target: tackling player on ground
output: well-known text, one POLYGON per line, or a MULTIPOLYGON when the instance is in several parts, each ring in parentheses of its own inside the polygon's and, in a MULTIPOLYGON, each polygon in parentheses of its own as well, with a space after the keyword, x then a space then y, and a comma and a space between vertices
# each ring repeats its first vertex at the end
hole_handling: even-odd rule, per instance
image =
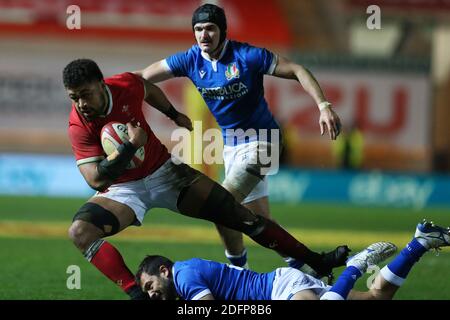
POLYGON ((74 217, 69 230, 69 237, 95 267, 118 285, 133 298, 147 297, 135 283, 134 278, 117 249, 102 238, 116 234, 131 225, 141 225, 147 211, 156 207, 166 208, 184 215, 211 221, 244 233, 262 246, 273 249, 280 253, 302 259, 318 272, 326 271, 345 262, 346 254, 334 254, 345 250, 336 250, 329 254, 319 254, 310 250, 274 222, 252 212, 237 202, 229 192, 206 176, 185 164, 175 165, 166 148, 153 133, 143 114, 142 106, 144 101, 167 115, 178 125, 191 129, 191 122, 186 116, 176 111, 158 87, 132 73, 123 73, 105 79, 96 63, 88 58, 71 61, 63 70, 63 81, 68 95, 72 101, 68 132, 79 170, 89 185, 98 192, 81 207, 74 217), (106 157, 101 145, 100 133, 103 126, 112 121, 127 123, 129 140, 118 147, 114 157, 106 157), (138 149, 144 145, 145 156, 141 167, 127 169, 128 164, 138 149))
POLYGON ((274 272, 260 273, 221 263, 197 258, 173 262, 166 257, 158 256, 147 256, 141 263, 136 275, 136 279, 143 291, 147 292, 151 299, 160 300, 167 300, 181 298, 185 300, 315 300, 383 300, 392 299, 414 265, 429 250, 450 246, 450 228, 443 228, 428 222, 424 222, 417 225, 416 231, 412 240, 389 264, 382 268, 368 291, 361 291, 353 290, 356 281, 366 272, 368 267, 378 264, 393 255, 397 249, 394 244, 387 242, 378 242, 371 245, 366 249, 352 257, 347 263, 347 267, 338 278, 335 284, 331 287, 320 280, 293 268, 277 268, 274 272))
MULTIPOLYGON (((135 73, 154 83, 176 77, 188 77, 195 85, 223 131, 224 148, 225 179, 222 185, 240 202, 250 209, 270 219, 268 196, 268 188, 266 174, 272 169, 277 170, 278 158, 282 148, 282 139, 280 129, 272 114, 264 97, 263 78, 265 74, 282 78, 298 80, 315 101, 320 111, 319 120, 321 135, 328 131, 331 140, 337 139, 340 129, 340 120, 325 97, 318 83, 309 71, 303 67, 266 49, 259 48, 243 43, 227 39, 227 25, 225 13, 222 8, 211 4, 205 4, 196 9, 192 18, 192 27, 197 44, 186 51, 175 54, 135 73), (268 164, 261 161, 261 154, 270 155, 272 162, 268 164)), ((243 243, 242 234, 220 225, 216 225, 226 248, 225 254, 232 264, 239 266, 247 266, 247 253, 243 243)), ((289 265, 298 268, 306 261, 284 257, 289 265)))

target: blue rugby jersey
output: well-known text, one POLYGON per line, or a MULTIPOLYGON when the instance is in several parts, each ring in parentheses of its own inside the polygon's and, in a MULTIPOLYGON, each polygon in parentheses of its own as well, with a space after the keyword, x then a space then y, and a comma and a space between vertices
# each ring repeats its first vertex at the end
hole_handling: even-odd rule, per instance
POLYGON ((181 297, 186 300, 196 300, 210 293, 217 300, 271 300, 272 289, 275 276, 275 271, 268 273, 259 273, 249 270, 212 261, 195 258, 187 260, 175 262, 172 269, 174 282, 176 290, 181 297))
POLYGON ((269 109, 264 96, 263 78, 264 74, 272 74, 276 66, 277 56, 266 49, 255 47, 245 43, 227 40, 218 61, 210 61, 197 45, 192 46, 189 50, 175 54, 165 59, 167 66, 175 77, 180 77, 184 76, 190 78, 199 91, 222 130, 223 136, 226 144, 237 144, 227 142, 227 136, 231 136, 227 129, 241 130, 255 129, 257 133, 262 129, 280 129, 269 109))

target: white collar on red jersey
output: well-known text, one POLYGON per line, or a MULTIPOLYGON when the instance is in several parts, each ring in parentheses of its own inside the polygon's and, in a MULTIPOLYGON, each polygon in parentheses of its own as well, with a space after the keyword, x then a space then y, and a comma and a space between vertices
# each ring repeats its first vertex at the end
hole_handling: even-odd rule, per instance
POLYGON ((108 98, 109 102, 108 109, 105 115, 101 117, 105 117, 111 113, 113 106, 113 101, 111 92, 107 84, 105 84, 106 92, 107 90, 108 98))

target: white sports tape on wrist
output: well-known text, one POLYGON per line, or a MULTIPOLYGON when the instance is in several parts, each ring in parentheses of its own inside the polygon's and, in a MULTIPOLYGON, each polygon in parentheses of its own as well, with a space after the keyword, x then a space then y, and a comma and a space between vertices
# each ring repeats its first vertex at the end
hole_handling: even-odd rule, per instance
POLYGON ((320 111, 321 111, 328 107, 331 107, 331 103, 327 101, 326 101, 319 103, 319 105, 318 106, 320 111))

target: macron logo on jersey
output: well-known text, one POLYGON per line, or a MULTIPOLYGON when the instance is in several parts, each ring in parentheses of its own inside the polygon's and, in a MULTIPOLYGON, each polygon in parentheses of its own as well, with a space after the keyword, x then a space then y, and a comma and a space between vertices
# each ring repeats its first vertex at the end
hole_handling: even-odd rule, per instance
POLYGON ((204 75, 205 77, 206 72, 204 70, 200 70, 199 73, 201 79, 203 79, 204 75))

